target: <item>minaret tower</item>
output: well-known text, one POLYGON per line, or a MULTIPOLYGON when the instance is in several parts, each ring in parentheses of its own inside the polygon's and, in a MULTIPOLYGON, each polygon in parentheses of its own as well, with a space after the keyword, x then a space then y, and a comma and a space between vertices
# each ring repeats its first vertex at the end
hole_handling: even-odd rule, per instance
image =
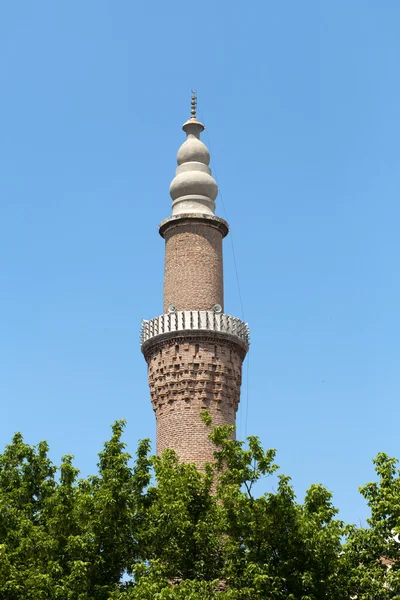
POLYGON ((181 127, 186 134, 186 139, 178 151, 176 175, 171 184, 172 215, 160 223, 159 233, 165 240, 164 313, 154 319, 143 321, 141 333, 142 351, 147 362, 151 400, 157 421, 157 455, 169 448, 174 449, 182 461, 192 461, 200 466, 213 459, 213 449, 208 437, 209 431, 201 420, 201 411, 208 410, 215 425, 234 425, 240 397, 242 366, 249 344, 248 326, 237 318, 224 313, 222 240, 228 233, 228 223, 214 214, 218 189, 209 167, 210 157, 208 149, 200 139, 204 126, 196 117, 196 95, 192 94, 191 118, 181 127))

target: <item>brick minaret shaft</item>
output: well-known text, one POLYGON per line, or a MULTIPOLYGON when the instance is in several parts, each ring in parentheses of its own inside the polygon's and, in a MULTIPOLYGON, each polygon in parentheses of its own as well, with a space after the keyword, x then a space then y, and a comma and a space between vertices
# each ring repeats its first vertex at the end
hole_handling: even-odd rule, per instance
POLYGON ((248 349, 249 339, 248 327, 240 319, 224 314, 222 240, 228 233, 228 225, 224 220, 214 215, 215 203, 218 189, 209 167, 210 155, 199 136, 205 127, 196 119, 196 98, 192 96, 192 116, 182 127, 188 137, 178 151, 176 176, 169 187, 172 200, 172 215, 161 223, 159 231, 165 243, 164 314, 149 321, 143 321, 141 336, 142 350, 148 365, 148 375, 151 399, 157 422, 157 454, 168 448, 174 449, 181 460, 195 462, 200 466, 213 459, 213 448, 208 438, 209 430, 202 422, 201 411, 208 410, 215 425, 234 425, 239 402, 242 373, 242 363, 248 349))

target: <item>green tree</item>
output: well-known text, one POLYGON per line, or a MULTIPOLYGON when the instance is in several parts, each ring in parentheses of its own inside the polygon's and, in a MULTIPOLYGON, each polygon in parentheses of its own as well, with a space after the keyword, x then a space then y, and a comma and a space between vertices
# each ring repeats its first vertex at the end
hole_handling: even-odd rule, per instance
POLYGON ((397 460, 389 457, 383 453, 379 453, 374 460, 377 481, 369 483, 359 489, 366 500, 371 511, 368 526, 359 528, 351 527, 347 543, 345 547, 346 558, 349 562, 350 568, 352 587, 359 600, 400 600, 400 472, 396 469, 397 460))
POLYGON ((25 444, 20 434, 16 435, 0 457, 0 598, 5 600, 53 598, 58 599, 100 600, 108 598, 112 590, 117 589, 123 574, 137 558, 137 541, 134 536, 136 530, 140 529, 139 521, 144 519, 141 511, 143 503, 142 492, 150 481, 150 464, 147 458, 149 442, 142 442, 139 446, 136 463, 133 469, 129 466, 130 455, 125 452, 121 439, 123 421, 113 425, 112 437, 100 454, 98 476, 78 480, 79 471, 72 465, 72 457, 65 456, 59 470, 49 461, 47 445, 42 442, 36 448, 25 444))
POLYGON ((257 600, 266 598, 310 600, 320 598, 339 599, 348 593, 347 577, 342 576, 341 538, 344 534, 344 524, 335 518, 337 510, 332 506, 330 494, 321 486, 311 486, 303 505, 297 503, 288 477, 279 475, 277 490, 256 498, 253 493, 257 481, 276 472, 278 468, 274 461, 275 451, 264 452, 257 437, 248 438, 248 448, 244 450, 243 443, 232 439, 232 427, 218 427, 210 434, 216 447, 214 468, 202 475, 190 465, 179 465, 173 453, 166 453, 162 458, 156 459, 158 488, 152 510, 158 515, 167 500, 168 519, 150 518, 153 538, 161 541, 149 564, 137 564, 135 585, 125 591, 115 594, 115 599, 186 598, 224 598, 257 600), (216 488, 214 495, 209 495, 213 473, 216 488), (200 510, 193 510, 191 506, 193 495, 200 510))
POLYGON ((246 445, 232 438, 232 427, 212 428, 205 414, 215 448, 215 463, 201 472, 192 464, 180 464, 174 452, 168 451, 160 457, 151 456, 149 441, 140 442, 134 462, 122 442, 124 422, 114 423, 111 437, 99 454, 98 475, 82 479, 69 456, 64 457, 59 468, 51 463, 46 442, 29 447, 18 433, 0 456, 0 600, 62 599, 73 600, 256 600, 338 600, 357 597, 361 600, 399 600, 400 482, 395 460, 380 453, 374 462, 378 480, 360 489, 372 511, 367 528, 346 525, 339 519, 330 494, 322 485, 311 485, 302 503, 297 500, 289 478, 279 473, 273 450, 264 451, 257 437, 249 437, 246 445), (272 476, 277 488, 260 496, 255 493, 258 480, 272 476))

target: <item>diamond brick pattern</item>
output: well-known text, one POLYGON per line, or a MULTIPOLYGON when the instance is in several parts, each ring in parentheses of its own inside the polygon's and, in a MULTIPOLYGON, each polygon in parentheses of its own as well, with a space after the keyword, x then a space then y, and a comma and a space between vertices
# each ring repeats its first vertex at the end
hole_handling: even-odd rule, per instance
POLYGON ((168 448, 174 448, 182 461, 192 461, 200 466, 213 459, 213 448, 208 438, 209 430, 202 422, 201 411, 208 410, 215 425, 234 425, 240 397, 242 363, 245 353, 242 346, 227 341, 213 340, 211 335, 209 339, 193 338, 163 341, 151 347, 146 354, 151 399, 157 422, 157 454, 168 448))

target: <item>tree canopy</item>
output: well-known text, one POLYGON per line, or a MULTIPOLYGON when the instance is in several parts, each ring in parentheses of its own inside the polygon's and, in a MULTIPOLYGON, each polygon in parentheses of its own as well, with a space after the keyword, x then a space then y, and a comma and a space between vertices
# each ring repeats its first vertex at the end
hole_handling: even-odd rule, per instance
POLYGON ((400 600, 400 480, 395 459, 379 453, 374 462, 377 480, 360 489, 371 511, 366 528, 346 524, 339 520, 329 491, 321 485, 311 485, 302 503, 297 500, 289 477, 280 473, 275 461, 275 451, 263 449, 257 437, 249 437, 246 444, 232 439, 232 427, 210 427, 210 435, 215 447, 215 462, 200 472, 193 464, 181 464, 172 450, 159 457, 151 455, 149 440, 140 442, 133 461, 122 439, 124 421, 112 425, 112 435, 99 455, 97 475, 81 479, 71 456, 65 456, 58 468, 51 462, 46 442, 30 447, 18 433, 0 456, 0 600, 215 600, 219 599, 240 600, 338 600, 354 598, 365 600, 400 600), (275 490, 257 497, 254 485, 262 478, 275 474, 278 483, 275 490))

